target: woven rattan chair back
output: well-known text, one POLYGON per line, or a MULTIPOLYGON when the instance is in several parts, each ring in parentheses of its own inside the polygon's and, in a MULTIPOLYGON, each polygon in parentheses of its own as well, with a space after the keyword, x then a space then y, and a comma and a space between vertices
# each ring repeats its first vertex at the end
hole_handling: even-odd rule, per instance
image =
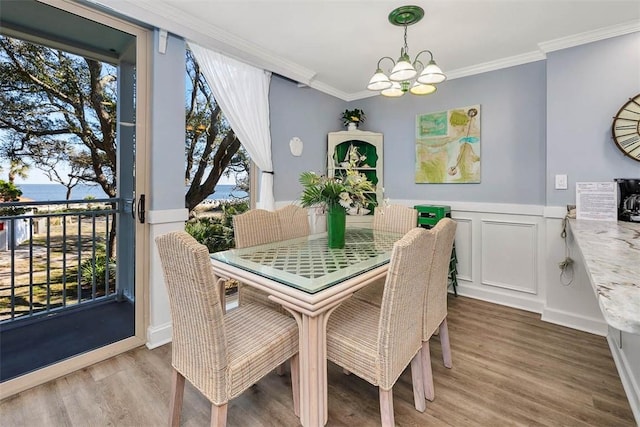
POLYGON ((381 371, 379 385, 384 390, 390 390, 397 379, 405 368, 420 349, 422 342, 422 336, 420 328, 416 328, 423 316, 423 305, 415 302, 424 301, 426 289, 424 285, 424 278, 429 274, 430 262, 424 262, 432 257, 435 246, 435 233, 421 228, 413 228, 399 241, 394 246, 383 294, 380 317, 378 348, 381 371))
POLYGON ((437 236, 433 262, 432 267, 427 284, 427 291, 425 301, 425 307, 423 331, 423 341, 427 341, 436 330, 447 315, 447 296, 449 269, 452 249, 456 231, 456 222, 449 218, 442 218, 433 228, 437 236))
POLYGON ((456 229, 456 222, 449 218, 442 218, 432 230, 437 234, 435 251, 430 274, 427 281, 427 291, 425 296, 423 321, 422 366, 425 399, 431 400, 435 398, 430 352, 430 339, 435 332, 439 330, 439 335, 444 366, 452 369, 452 360, 447 321, 447 295, 449 271, 452 250, 456 229))
POLYGON ((417 225, 417 211, 412 208, 400 205, 395 205, 382 206, 375 207, 372 229, 376 230, 399 233, 406 233, 417 225))
POLYGON ((233 217, 233 222, 235 242, 236 248, 242 248, 264 244, 282 240, 281 234, 280 224, 277 213, 260 209, 253 209, 233 217))
MULTIPOLYGON (((279 214, 275 212, 258 209, 254 209, 233 217, 235 244, 236 248, 242 248, 275 242, 282 240, 282 236, 280 224, 279 214)), ((243 305, 253 303, 258 303, 279 311, 283 313, 285 312, 281 306, 269 300, 267 293, 242 283, 238 283, 238 305, 243 305)))
POLYGON ((284 240, 302 237, 309 235, 309 226, 308 213, 307 209, 294 205, 288 205, 275 211, 278 217, 281 235, 281 240, 284 240))

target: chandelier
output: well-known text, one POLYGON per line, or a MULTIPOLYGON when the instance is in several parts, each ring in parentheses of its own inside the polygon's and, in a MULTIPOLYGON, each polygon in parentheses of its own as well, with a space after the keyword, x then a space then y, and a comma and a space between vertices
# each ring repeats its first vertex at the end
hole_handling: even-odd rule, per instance
POLYGON ((415 95, 427 95, 436 91, 436 84, 443 82, 447 78, 433 58, 432 51, 424 50, 418 53, 412 62, 409 56, 407 42, 407 27, 420 21, 424 15, 424 10, 417 6, 402 6, 395 9, 389 14, 388 19, 391 24, 404 27, 404 46, 401 50, 400 56, 396 62, 390 57, 386 56, 379 59, 375 73, 367 85, 367 89, 374 91, 380 91, 381 95, 389 97, 400 97, 408 91, 415 95), (381 69, 381 64, 385 60, 392 61, 393 67, 388 75, 381 69), (428 53, 430 58, 426 65, 417 59, 424 53, 428 53))

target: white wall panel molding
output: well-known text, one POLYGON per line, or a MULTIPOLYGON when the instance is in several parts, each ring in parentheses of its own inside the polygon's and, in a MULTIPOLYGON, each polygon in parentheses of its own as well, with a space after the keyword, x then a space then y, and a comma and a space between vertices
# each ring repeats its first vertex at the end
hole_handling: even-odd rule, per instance
POLYGON ((483 219, 481 228, 482 238, 482 259, 481 263, 482 277, 482 284, 533 294, 537 293, 538 261, 538 229, 537 224, 524 222, 492 220, 483 219))
POLYGON ((544 211, 543 216, 546 218, 552 218, 561 219, 565 217, 567 213, 567 209, 566 206, 548 206, 543 209, 545 210, 544 211))
POLYGON ((168 296, 165 286, 161 263, 157 248, 155 242, 156 237, 163 234, 174 231, 184 230, 184 220, 170 223, 154 224, 150 225, 149 231, 150 235, 149 262, 149 282, 150 286, 149 293, 149 324, 147 328, 147 347, 154 348, 171 341, 171 320, 168 296))
POLYGON ((455 243, 456 247, 457 265, 457 276, 458 280, 464 280, 472 283, 474 279, 473 270, 473 219, 461 217, 452 214, 452 218, 456 221, 457 225, 455 243))
POLYGON ((545 206, 539 205, 507 204, 501 203, 462 202, 450 201, 425 200, 404 199, 394 199, 389 202, 409 206, 413 206, 421 204, 438 205, 446 205, 451 207, 452 211, 460 212, 479 213, 491 213, 509 215, 518 215, 543 216, 545 206))
POLYGON ((188 210, 185 208, 183 209, 151 210, 147 212, 147 222, 150 224, 158 224, 175 223, 179 222, 183 223, 188 220, 188 210))
POLYGON ((459 295, 519 309, 536 313, 540 313, 544 307, 544 302, 540 296, 521 292, 514 292, 510 290, 496 287, 486 286, 479 285, 463 281, 459 281, 457 290, 459 295))
POLYGON ((168 343, 172 341, 172 322, 168 322, 161 325, 149 327, 147 331, 147 337, 146 348, 153 349, 168 343))
POLYGON ((569 311, 553 309, 545 306, 541 313, 541 320, 594 334, 601 336, 606 336, 608 325, 602 318, 597 318, 589 317, 569 311))

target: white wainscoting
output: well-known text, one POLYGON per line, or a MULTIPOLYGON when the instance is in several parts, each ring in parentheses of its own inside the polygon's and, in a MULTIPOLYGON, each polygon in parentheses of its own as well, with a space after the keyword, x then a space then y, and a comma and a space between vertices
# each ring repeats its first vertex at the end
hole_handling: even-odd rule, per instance
POLYGON ((581 284, 572 285, 568 290, 558 280, 559 271, 558 264, 564 255, 564 243, 559 237, 558 224, 567 208, 525 205, 413 200, 394 200, 390 202, 410 206, 419 204, 450 205, 452 217, 457 221, 456 241, 458 294, 542 314, 542 319, 580 330, 601 334, 606 327, 599 313, 588 304, 592 300, 596 309, 595 296, 588 286, 581 284), (554 313, 562 313, 561 317, 550 315, 554 313))
POLYGON ((538 262, 537 257, 537 224, 528 222, 481 220, 482 248, 482 284, 536 295, 538 288, 537 275, 538 262))
POLYGON ((147 329, 147 347, 152 349, 171 341, 172 328, 168 298, 166 290, 159 256, 155 242, 155 238, 162 234, 174 231, 184 230, 185 222, 188 218, 188 211, 184 209, 171 209, 169 210, 151 210, 148 215, 150 243, 149 256, 149 317, 147 329))
POLYGON ((540 230, 544 228, 544 220, 541 216, 525 215, 521 213, 507 213, 499 214, 490 209, 486 211, 457 210, 452 205, 452 218, 458 222, 456 237, 456 252, 458 260, 458 294, 540 313, 544 305, 542 287, 539 281, 544 267, 540 261, 540 230))

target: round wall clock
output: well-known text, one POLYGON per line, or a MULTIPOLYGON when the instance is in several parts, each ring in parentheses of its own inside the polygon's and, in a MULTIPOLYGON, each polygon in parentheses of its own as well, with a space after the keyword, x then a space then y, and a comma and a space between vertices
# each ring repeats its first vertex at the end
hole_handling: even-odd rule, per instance
POLYGON ((612 130, 613 139, 618 148, 627 156, 635 160, 640 162, 640 93, 623 105, 613 119, 612 130))

